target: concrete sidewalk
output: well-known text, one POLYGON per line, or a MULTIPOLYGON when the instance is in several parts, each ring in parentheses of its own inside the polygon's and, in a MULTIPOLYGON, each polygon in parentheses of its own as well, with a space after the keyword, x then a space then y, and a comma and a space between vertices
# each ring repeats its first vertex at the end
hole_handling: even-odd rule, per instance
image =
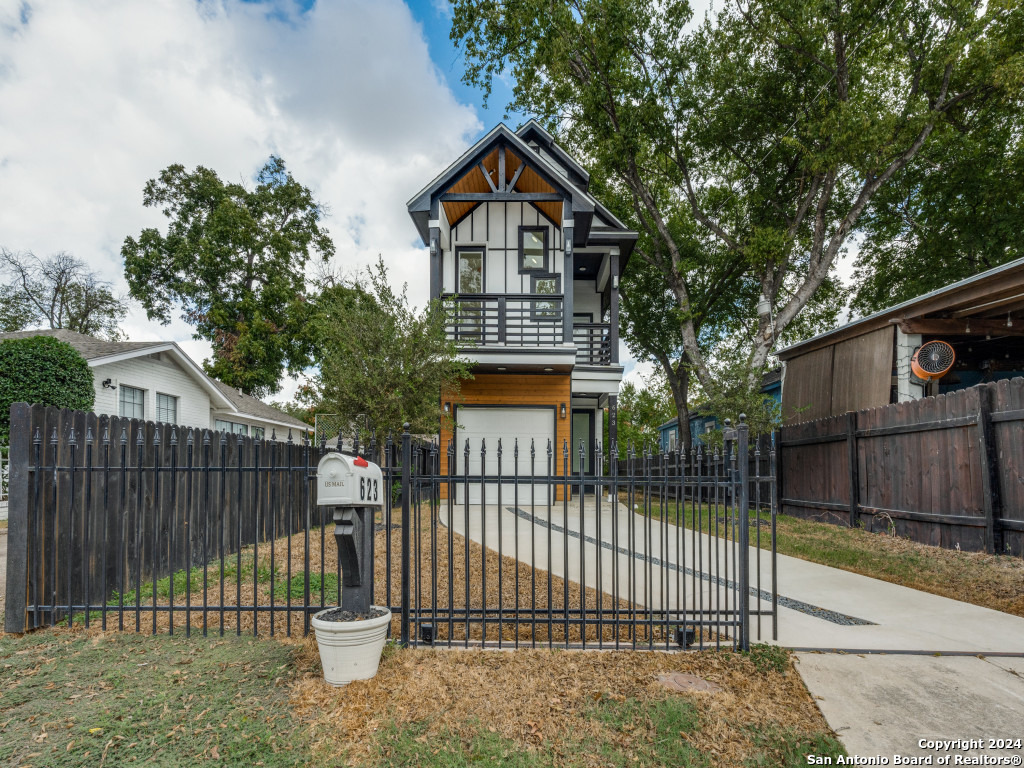
MULTIPOLYGON (((518 526, 519 559, 556 574, 611 593, 614 585, 635 584, 635 593, 617 595, 654 609, 724 602, 723 593, 733 591, 714 579, 679 578, 679 573, 688 569, 733 580, 733 569, 711 571, 706 566, 708 559, 735 557, 731 542, 662 523, 644 530, 644 517, 603 503, 599 521, 590 503, 581 524, 578 506, 550 510, 525 507, 517 514, 512 507, 469 507, 469 537, 496 552, 500 549, 504 555, 514 555, 515 531, 518 526), (633 556, 622 551, 632 532, 644 531, 629 547, 633 556), (551 562, 546 558, 550 537, 551 562), (531 548, 531 536, 539 545, 531 548), (651 566, 648 556, 660 564, 651 566)), ((771 638, 770 620, 763 618, 760 639, 754 631, 751 639, 796 648, 889 651, 996 653, 1024 653, 1024 618, 1018 617, 787 556, 777 556, 777 580, 780 599, 777 640, 771 638)), ((767 591, 771 584, 771 558, 767 553, 750 550, 751 586, 767 591)), ((453 529, 462 534, 467 526, 464 509, 454 514, 453 529)), ((760 600, 761 608, 770 609, 770 601, 760 600)), ((755 594, 750 607, 759 605, 755 594)))

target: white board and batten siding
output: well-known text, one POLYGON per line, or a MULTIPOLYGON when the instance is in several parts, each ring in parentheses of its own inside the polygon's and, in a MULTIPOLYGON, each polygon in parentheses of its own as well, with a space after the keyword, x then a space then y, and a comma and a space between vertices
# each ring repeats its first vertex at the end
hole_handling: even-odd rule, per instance
POLYGON ((519 273, 519 228, 541 226, 548 229, 549 261, 549 274, 564 275, 564 255, 562 231, 541 214, 536 207, 528 203, 488 203, 480 204, 451 231, 449 246, 444 250, 442 268, 442 292, 456 294, 455 263, 455 248, 462 246, 481 246, 486 248, 484 283, 486 293, 531 293, 531 275, 519 273))
MULTIPOLYGON (((457 453, 457 475, 466 474, 465 457, 463 449, 468 438, 470 449, 468 475, 481 475, 481 441, 486 440, 486 455, 483 475, 498 476, 497 444, 500 437, 502 449, 501 477, 513 478, 516 468, 513 448, 517 438, 519 446, 518 474, 522 480, 532 475, 547 476, 554 473, 547 465, 547 446, 549 440, 554 441, 556 416, 552 408, 463 407, 457 410, 458 427, 455 438, 460 449, 457 453), (530 455, 531 438, 534 442, 536 454, 532 467, 530 455)), ((517 498, 514 482, 501 482, 501 500, 503 506, 511 506, 517 499, 519 504, 546 504, 552 489, 546 485, 534 485, 528 482, 520 483, 517 498)), ((498 504, 498 483, 494 482, 483 485, 478 482, 469 484, 469 504, 498 504)), ((466 488, 464 483, 456 483, 456 499, 458 503, 465 503, 466 488)))
POLYGON ((94 407, 95 413, 119 415, 119 392, 122 385, 144 390, 144 411, 146 420, 157 421, 156 410, 156 393, 177 397, 177 421, 178 425, 206 428, 212 427, 210 412, 211 408, 210 396, 196 381, 194 375, 187 372, 167 353, 157 353, 109 363, 101 363, 93 366, 94 385, 96 396, 94 407), (102 382, 109 378, 118 389, 103 388, 102 382))

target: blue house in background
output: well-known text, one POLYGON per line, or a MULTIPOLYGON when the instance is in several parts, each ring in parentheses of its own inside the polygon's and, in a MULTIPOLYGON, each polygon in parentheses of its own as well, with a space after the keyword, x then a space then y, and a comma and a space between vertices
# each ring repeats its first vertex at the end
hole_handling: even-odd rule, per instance
MULTIPOLYGON (((692 446, 701 443, 703 435, 716 429, 720 426, 715 415, 704 411, 700 406, 690 413, 689 426, 692 446)), ((782 399, 782 371, 781 367, 768 372, 763 376, 761 391, 766 397, 771 399, 781 406, 782 399)), ((679 435, 678 418, 674 418, 659 426, 659 433, 660 449, 662 453, 675 450, 679 443, 679 435)))

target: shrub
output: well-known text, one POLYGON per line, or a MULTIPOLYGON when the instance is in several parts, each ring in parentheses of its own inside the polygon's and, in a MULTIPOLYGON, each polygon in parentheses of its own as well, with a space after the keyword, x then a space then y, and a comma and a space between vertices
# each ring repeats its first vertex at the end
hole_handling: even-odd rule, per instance
POLYGON ((0 341, 0 445, 9 444, 10 408, 14 402, 25 402, 72 409, 88 410, 92 408, 95 396, 92 372, 84 358, 69 344, 47 335, 0 341))

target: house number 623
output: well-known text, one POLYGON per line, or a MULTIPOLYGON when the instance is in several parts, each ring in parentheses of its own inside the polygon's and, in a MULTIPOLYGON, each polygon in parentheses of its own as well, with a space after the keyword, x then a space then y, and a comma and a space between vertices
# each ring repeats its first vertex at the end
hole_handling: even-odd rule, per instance
POLYGON ((377 479, 360 478, 360 499, 364 501, 379 501, 379 483, 377 479))

